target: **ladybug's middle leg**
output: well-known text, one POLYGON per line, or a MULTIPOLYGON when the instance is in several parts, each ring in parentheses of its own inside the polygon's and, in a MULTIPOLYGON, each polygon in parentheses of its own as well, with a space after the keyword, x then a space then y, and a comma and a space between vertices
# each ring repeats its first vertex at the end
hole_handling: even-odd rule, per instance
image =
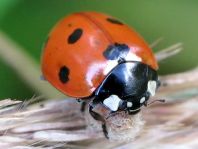
POLYGON ((75 99, 81 104, 80 109, 80 110, 83 114, 85 112, 87 104, 87 102, 81 99, 75 99))
POLYGON ((87 102, 83 101, 81 104, 81 109, 80 107, 81 112, 83 112, 84 114, 87 104, 87 102))

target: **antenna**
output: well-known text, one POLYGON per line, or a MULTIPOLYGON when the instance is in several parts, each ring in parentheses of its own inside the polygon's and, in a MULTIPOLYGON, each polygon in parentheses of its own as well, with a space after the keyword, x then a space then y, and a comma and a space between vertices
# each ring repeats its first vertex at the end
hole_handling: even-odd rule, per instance
POLYGON ((145 106, 148 106, 153 104, 154 103, 159 102, 164 103, 165 101, 165 99, 158 99, 151 101, 151 102, 146 104, 145 106))

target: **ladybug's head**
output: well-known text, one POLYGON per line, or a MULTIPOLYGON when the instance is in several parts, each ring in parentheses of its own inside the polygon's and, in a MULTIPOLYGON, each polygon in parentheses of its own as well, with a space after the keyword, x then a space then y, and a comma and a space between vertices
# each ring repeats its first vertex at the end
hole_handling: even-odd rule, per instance
POLYGON ((116 111, 123 110, 128 111, 129 114, 134 114, 140 111, 141 106, 146 105, 147 105, 147 100, 148 102, 150 96, 154 96, 155 92, 159 85, 159 82, 156 70, 153 69, 149 66, 140 62, 130 61, 128 62, 124 62, 117 65, 108 75, 95 92, 96 99, 101 101, 98 102, 101 102, 112 111, 116 111))

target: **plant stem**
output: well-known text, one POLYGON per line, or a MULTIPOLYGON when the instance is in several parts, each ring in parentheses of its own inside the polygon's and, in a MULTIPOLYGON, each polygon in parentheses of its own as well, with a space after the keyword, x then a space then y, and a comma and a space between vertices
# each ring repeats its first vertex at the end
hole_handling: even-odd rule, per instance
POLYGON ((51 87, 48 83, 43 81, 40 79, 41 73, 39 68, 39 64, 29 55, 25 52, 28 51, 24 49, 18 45, 13 41, 5 34, 1 31, 0 32, 0 58, 6 63, 13 69, 14 69, 17 74, 33 89, 40 94, 43 95, 48 98, 59 97, 63 96, 55 89, 51 87))

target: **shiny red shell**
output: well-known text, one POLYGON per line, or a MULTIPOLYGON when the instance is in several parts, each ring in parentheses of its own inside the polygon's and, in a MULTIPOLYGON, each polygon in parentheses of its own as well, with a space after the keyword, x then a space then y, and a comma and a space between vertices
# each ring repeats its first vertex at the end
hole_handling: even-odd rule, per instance
POLYGON ((82 12, 78 13, 75 13, 68 16, 63 19, 54 27, 49 36, 48 40, 45 45, 42 57, 42 71, 45 79, 49 81, 55 87, 67 95, 78 98, 86 97, 90 96, 101 83, 106 76, 117 64, 115 60, 109 60, 104 57, 103 52, 107 49, 109 45, 112 45, 116 43, 122 44, 126 44, 130 49, 126 59, 133 61, 140 61, 148 65, 154 69, 157 70, 158 67, 157 62, 152 52, 152 51, 142 38, 131 28, 110 16, 101 13, 91 12, 82 12))

